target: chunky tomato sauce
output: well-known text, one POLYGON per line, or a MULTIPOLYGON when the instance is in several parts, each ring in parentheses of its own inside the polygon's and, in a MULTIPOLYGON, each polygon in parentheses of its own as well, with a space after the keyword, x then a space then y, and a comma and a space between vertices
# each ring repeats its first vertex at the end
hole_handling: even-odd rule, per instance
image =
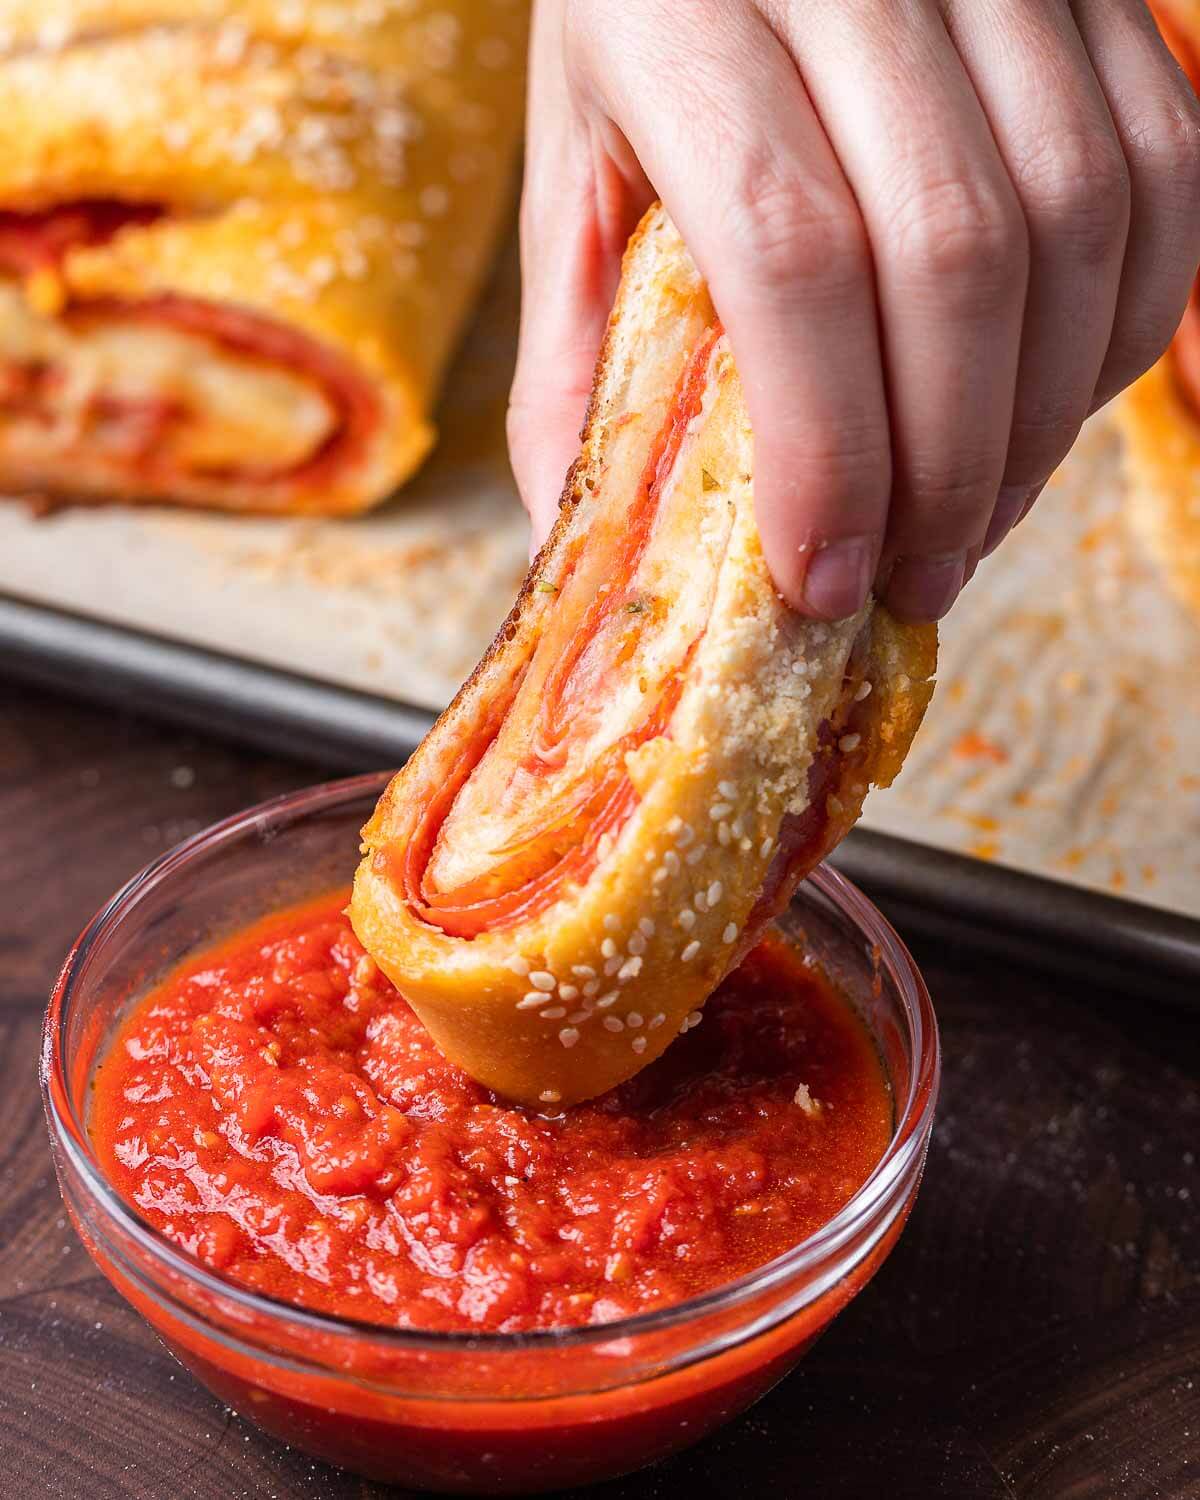
POLYGON ((96 1073, 91 1122, 96 1148, 114 1186, 158 1230, 233 1279, 296 1304, 399 1327, 511 1331, 602 1322, 677 1301, 735 1278, 812 1234, 845 1204, 880 1159, 892 1130, 891 1100, 874 1047, 845 1002, 777 938, 762 944, 708 1002, 703 1021, 639 1076, 609 1094, 558 1117, 539 1116, 490 1094, 444 1060, 411 1010, 360 947, 342 913, 341 896, 273 916, 183 967, 135 1007, 96 1073))

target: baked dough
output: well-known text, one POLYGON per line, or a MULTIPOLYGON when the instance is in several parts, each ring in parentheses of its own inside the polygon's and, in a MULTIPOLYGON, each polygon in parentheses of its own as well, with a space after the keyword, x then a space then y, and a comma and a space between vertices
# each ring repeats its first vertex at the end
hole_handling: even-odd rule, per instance
MULTIPOLYGON (((1168 352, 1116 404, 1116 420, 1124 438, 1123 459, 1127 483, 1126 517, 1131 528, 1155 562, 1172 591, 1184 605, 1200 617, 1200 286, 1194 286, 1189 306, 1168 352)), ((1152 6, 1165 38, 1191 79, 1200 89, 1200 0, 1154 0, 1152 6)))
POLYGON ((735 364, 700 275, 664 211, 652 209, 631 242, 595 381, 581 456, 569 477, 559 518, 494 646, 381 800, 367 828, 349 913, 358 935, 452 1060, 498 1092, 544 1109, 594 1096, 638 1071, 698 1019, 706 997, 788 900, 797 882, 854 824, 870 783, 888 784, 899 768, 930 696, 937 643, 934 627, 902 626, 874 601, 850 619, 827 626, 790 612, 771 585, 753 516, 752 437, 735 364))
POLYGON ((432 406, 504 221, 521 126, 527 0, 115 0, 0 0, 0 487, 96 498, 151 499, 264 512, 350 513, 377 503, 414 471, 433 443, 432 406))

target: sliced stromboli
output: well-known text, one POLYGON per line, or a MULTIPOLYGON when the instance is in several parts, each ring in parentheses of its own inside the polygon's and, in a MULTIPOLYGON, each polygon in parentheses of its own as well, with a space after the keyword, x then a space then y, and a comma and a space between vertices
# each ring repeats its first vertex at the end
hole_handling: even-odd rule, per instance
MULTIPOLYGON (((1117 402, 1117 420, 1124 439, 1123 460, 1128 486, 1126 519, 1178 599, 1200 618, 1200 282, 1194 285, 1187 310, 1167 353, 1117 402)), ((1152 7, 1164 36, 1195 87, 1200 91, 1200 0, 1153 0, 1152 7)))
POLYGON ((796 883, 855 822, 869 784, 889 782, 902 761, 930 694, 936 636, 932 628, 901 626, 874 602, 839 624, 811 622, 785 608, 764 565, 753 512, 752 441, 736 367, 702 281, 669 219, 652 209, 631 244, 598 369, 581 457, 570 476, 559 520, 490 652, 384 795, 368 827, 350 911, 357 933, 451 1059, 501 1094, 554 1107, 597 1094, 637 1071, 698 1020, 705 998, 787 900, 796 883))
POLYGON ((376 504, 413 472, 433 443, 432 404, 502 226, 519 135, 526 8, 453 0, 345 7, 309 0, 283 6, 255 0, 0 0, 0 491, 35 489, 77 499, 158 500, 257 512, 348 513, 376 504))

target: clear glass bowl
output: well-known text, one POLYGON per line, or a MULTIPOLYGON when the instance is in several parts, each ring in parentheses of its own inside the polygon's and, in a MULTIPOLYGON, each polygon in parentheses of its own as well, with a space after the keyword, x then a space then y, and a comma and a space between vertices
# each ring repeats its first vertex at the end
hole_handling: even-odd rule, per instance
POLYGON ((98 1267, 216 1396, 287 1442, 368 1477, 446 1492, 522 1495, 612 1477, 687 1447, 750 1405, 787 1372, 882 1263, 899 1236, 918 1189, 932 1123, 940 1067, 936 1026, 925 984, 896 933, 857 889, 827 867, 805 880, 779 926, 814 958, 856 1007, 877 1043, 894 1094, 896 1127, 883 1160, 848 1204, 817 1233, 755 1272, 694 1300, 603 1326, 522 1334, 425 1333, 381 1327, 306 1311, 240 1287, 208 1269, 150 1228, 105 1180, 87 1132, 87 1101, 92 1070, 128 1005, 191 951, 210 944, 267 912, 347 883, 357 858, 358 834, 386 781, 376 774, 307 790, 263 804, 201 833, 158 859, 121 890, 86 928, 67 960, 46 1013, 42 1066, 43 1091, 60 1188, 73 1222, 98 1267))

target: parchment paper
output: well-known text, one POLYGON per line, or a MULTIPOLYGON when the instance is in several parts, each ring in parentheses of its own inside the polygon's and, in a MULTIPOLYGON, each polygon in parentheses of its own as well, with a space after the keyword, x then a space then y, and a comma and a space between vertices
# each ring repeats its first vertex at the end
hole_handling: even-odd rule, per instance
MULTIPOLYGON (((864 821, 868 827, 1200 916, 1200 625, 1170 599, 1122 525, 1117 438, 1103 414, 1091 423, 1029 519, 981 570, 943 628, 939 686, 922 732, 894 789, 871 795, 864 821)), ((437 709, 446 702, 482 653, 510 605, 526 565, 527 531, 504 456, 503 415, 517 323, 516 259, 510 250, 446 390, 437 455, 405 494, 370 518, 338 522, 262 521, 170 512, 70 509, 39 517, 22 501, 0 502, 0 590, 437 709)))

